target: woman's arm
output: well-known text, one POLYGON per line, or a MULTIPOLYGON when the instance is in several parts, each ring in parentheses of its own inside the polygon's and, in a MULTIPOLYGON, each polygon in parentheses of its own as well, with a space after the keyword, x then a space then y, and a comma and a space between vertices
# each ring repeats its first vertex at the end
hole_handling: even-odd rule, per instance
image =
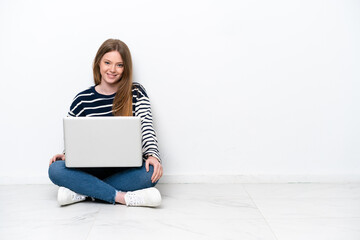
POLYGON ((135 84, 138 89, 137 99, 135 107, 135 116, 140 116, 141 120, 142 139, 143 157, 146 161, 145 167, 148 172, 149 170, 149 165, 153 165, 154 169, 151 179, 153 183, 157 182, 163 175, 163 169, 161 163, 160 154, 158 148, 158 143, 155 130, 154 131, 153 125, 151 109, 150 101, 145 89, 139 84, 135 84))
POLYGON ((149 98, 144 87, 139 84, 136 84, 138 91, 137 101, 135 107, 135 116, 139 116, 141 119, 142 141, 143 155, 145 160, 150 156, 151 156, 157 159, 161 164, 160 154, 158 148, 158 143, 155 131, 153 127, 153 122, 150 102, 149 98))

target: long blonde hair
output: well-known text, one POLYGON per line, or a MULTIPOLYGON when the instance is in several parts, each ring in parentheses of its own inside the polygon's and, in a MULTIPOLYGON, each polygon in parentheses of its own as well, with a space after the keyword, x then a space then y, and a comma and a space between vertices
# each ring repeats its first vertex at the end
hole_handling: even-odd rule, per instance
POLYGON ((98 50, 94 60, 93 67, 93 71, 94 81, 95 85, 99 85, 101 82, 100 66, 99 65, 102 58, 106 53, 113 51, 117 51, 121 55, 123 62, 124 66, 124 70, 120 79, 119 86, 114 99, 112 109, 113 115, 118 116, 132 116, 132 89, 133 85, 132 76, 132 61, 130 51, 127 45, 123 42, 117 39, 108 39, 102 44, 98 50))

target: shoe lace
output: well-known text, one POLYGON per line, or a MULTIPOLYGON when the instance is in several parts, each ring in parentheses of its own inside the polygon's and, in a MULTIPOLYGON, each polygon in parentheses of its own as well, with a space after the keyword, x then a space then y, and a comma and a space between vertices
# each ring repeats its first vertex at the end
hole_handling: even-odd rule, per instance
POLYGON ((128 201, 129 199, 128 205, 131 206, 136 206, 140 205, 144 203, 144 201, 143 197, 139 196, 138 194, 132 193, 127 193, 128 195, 128 201))
POLYGON ((75 194, 77 193, 73 194, 72 195, 72 200, 75 201, 79 201, 84 199, 85 197, 79 194, 75 194))

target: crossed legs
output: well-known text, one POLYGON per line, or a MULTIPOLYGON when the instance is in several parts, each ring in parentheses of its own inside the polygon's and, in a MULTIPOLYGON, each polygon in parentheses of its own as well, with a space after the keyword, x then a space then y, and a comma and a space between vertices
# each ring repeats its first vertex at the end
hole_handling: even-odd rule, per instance
POLYGON ((125 192, 138 190, 153 187, 157 184, 151 182, 151 177, 153 173, 153 168, 150 164, 149 172, 146 171, 145 166, 129 168, 86 168, 82 169, 76 168, 67 168, 64 161, 59 160, 51 164, 49 168, 49 179, 55 184, 69 189, 77 193, 115 204, 116 201, 123 204, 125 203, 124 198, 125 192))

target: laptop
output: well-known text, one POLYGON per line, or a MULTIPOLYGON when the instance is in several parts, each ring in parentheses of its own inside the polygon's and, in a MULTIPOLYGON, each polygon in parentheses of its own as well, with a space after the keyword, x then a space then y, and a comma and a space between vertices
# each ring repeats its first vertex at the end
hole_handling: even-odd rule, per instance
POLYGON ((63 119, 64 133, 64 143, 66 154, 65 166, 70 168, 93 167, 137 167, 142 166, 142 143, 141 122, 140 117, 115 117, 67 117, 63 119))

